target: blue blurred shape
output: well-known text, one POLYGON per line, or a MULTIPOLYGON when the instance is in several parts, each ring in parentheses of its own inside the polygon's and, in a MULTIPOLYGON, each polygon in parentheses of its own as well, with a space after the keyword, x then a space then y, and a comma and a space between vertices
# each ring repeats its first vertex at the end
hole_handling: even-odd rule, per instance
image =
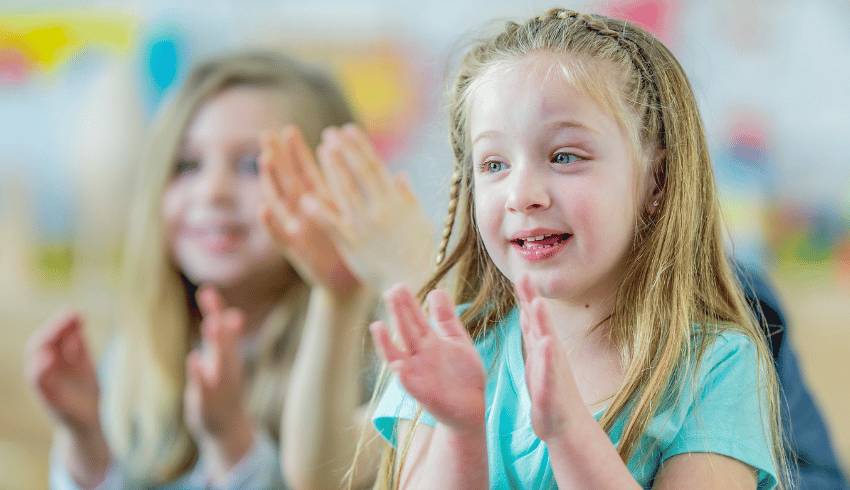
POLYGON ((146 79, 150 108, 157 106, 159 102, 167 91, 180 77, 185 59, 184 40, 178 29, 170 25, 162 26, 153 27, 145 38, 140 49, 141 60, 143 68, 147 73, 142 77, 146 79))

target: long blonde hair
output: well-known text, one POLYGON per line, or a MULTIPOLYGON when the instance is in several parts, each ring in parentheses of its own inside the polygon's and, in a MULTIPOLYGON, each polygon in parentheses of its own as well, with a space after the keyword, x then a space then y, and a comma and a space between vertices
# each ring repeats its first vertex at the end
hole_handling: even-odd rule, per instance
MULTIPOLYGON (((159 115, 138 168, 123 257, 120 323, 104 363, 110 370, 105 380, 100 414, 113 455, 125 465, 130 477, 148 484, 158 484, 173 480, 196 461, 197 450, 182 419, 185 358, 199 335, 191 316, 196 313, 194 287, 175 266, 167 249, 161 213, 163 193, 173 174, 177 156, 186 129, 202 105, 225 90, 239 86, 249 86, 272 90, 286 95, 287 113, 300 126, 312 147, 317 147, 323 127, 351 122, 353 117, 343 96, 330 77, 279 54, 264 52, 251 52, 218 57, 198 66, 159 115)), ((256 370, 247 388, 249 409, 252 415, 275 436, 279 426, 286 361, 291 362, 307 299, 307 285, 297 277, 282 294, 280 311, 291 311, 289 315, 270 314, 262 331, 262 347, 256 370)))
MULTIPOLYGON (((451 184, 449 212, 439 249, 437 270, 420 293, 420 298, 453 275, 456 302, 470 304, 460 317, 473 339, 492 329, 516 304, 512 285, 487 255, 475 222, 469 118, 469 98, 484 73, 496 64, 520 58, 534 52, 566 53, 575 82, 603 107, 610 110, 631 138, 634 155, 643 156, 657 188, 658 205, 654 214, 645 209, 638 218, 634 243, 607 327, 627 367, 622 382, 599 423, 608 432, 619 418, 629 413, 617 448, 622 459, 628 463, 654 415, 669 399, 690 364, 699 360, 714 335, 725 328, 740 331, 755 341, 761 373, 759 379, 769 416, 767 440, 773 444, 775 462, 780 474, 780 487, 784 487, 786 463, 779 420, 777 380, 764 335, 747 305, 741 288, 730 267, 721 238, 721 219, 710 158, 696 101, 687 77, 672 53, 648 32, 626 21, 554 8, 522 25, 509 21, 501 33, 476 43, 462 60, 450 92, 450 139, 456 162, 451 184), (718 327, 692 337, 696 325, 718 327)), ((376 488, 393 486, 396 451, 387 446, 376 488)), ((402 462, 411 437, 399 451, 402 462)))

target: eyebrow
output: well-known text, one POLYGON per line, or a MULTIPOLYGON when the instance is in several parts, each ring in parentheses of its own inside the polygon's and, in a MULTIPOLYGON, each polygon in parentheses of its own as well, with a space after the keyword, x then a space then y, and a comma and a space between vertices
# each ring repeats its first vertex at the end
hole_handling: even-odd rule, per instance
MULTIPOLYGON (((601 133, 597 130, 578 121, 572 120, 559 120, 554 122, 542 125, 546 131, 553 133, 566 129, 575 129, 600 135, 601 133)), ((479 133, 472 141, 473 145, 480 140, 486 138, 491 138, 496 137, 502 134, 501 131, 495 130, 490 130, 479 133)))

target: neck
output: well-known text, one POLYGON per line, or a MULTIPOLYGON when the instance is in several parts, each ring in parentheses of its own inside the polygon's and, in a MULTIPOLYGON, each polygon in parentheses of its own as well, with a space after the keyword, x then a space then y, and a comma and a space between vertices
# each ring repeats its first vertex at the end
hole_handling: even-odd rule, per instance
POLYGON ((609 343, 608 330, 609 319, 613 308, 613 296, 600 299, 580 299, 576 301, 570 301, 558 299, 546 299, 547 308, 553 323, 553 328, 560 341, 568 351, 594 345, 599 346, 609 343))
POLYGON ((250 337, 258 333, 262 328, 266 319, 271 312, 280 302, 289 288, 298 280, 296 275, 287 264, 285 270, 277 269, 263 273, 263 277, 248 278, 228 287, 220 287, 219 290, 226 305, 239 308, 244 314, 245 323, 242 331, 243 337, 250 337))

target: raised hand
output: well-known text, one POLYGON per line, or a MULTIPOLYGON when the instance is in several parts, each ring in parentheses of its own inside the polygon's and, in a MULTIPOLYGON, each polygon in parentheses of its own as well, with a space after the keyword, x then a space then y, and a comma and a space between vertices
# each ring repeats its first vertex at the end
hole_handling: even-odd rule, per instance
POLYGON ((76 434, 85 435, 95 431, 100 431, 98 412, 99 400, 99 386, 93 362, 87 348, 82 331, 82 319, 77 312, 68 310, 61 312, 45 323, 30 340, 26 361, 26 371, 29 382, 55 420, 76 434))
POLYGON ((306 194, 319 193, 321 200, 327 200, 317 166, 300 130, 291 125, 284 128, 279 136, 269 131, 261 136, 262 152, 259 160, 263 193, 265 205, 259 212, 262 221, 280 249, 302 278, 312 285, 320 285, 332 294, 343 298, 356 291, 360 283, 348 268, 326 230, 304 214, 299 200, 306 194))
POLYGON ((73 479, 82 486, 93 487, 102 481, 111 459, 110 451, 101 427, 98 410, 100 398, 99 384, 93 362, 88 350, 82 331, 82 319, 78 312, 67 310, 59 313, 43 325, 33 336, 28 344, 25 370, 29 382, 53 418, 64 429, 60 433, 65 463, 73 479))
POLYGON ((201 327, 202 345, 187 355, 187 384, 184 396, 184 415, 188 426, 201 446, 208 447, 219 465, 221 472, 225 472, 245 454, 253 442, 253 429, 243 401, 244 365, 240 348, 241 332, 244 321, 241 311, 236 308, 226 308, 217 291, 208 287, 200 287, 197 296, 198 304, 203 316, 201 327))
POLYGON ((422 285, 432 268, 434 241, 430 224, 403 174, 391 177, 366 134, 354 124, 348 124, 340 128, 326 128, 317 152, 322 172, 311 169, 306 173, 323 177, 314 181, 315 189, 301 197, 301 203, 306 213, 322 225, 328 234, 333 237, 347 263, 359 277, 376 291, 384 291, 397 282, 405 282, 415 289, 422 285))
POLYGON ((405 285, 397 285, 385 294, 391 320, 401 339, 401 347, 397 346, 390 337, 388 326, 383 322, 375 322, 370 327, 373 338, 380 354, 397 375, 402 385, 422 406, 429 413, 441 423, 457 431, 471 431, 480 429, 483 425, 485 414, 485 374, 481 359, 470 337, 454 312, 454 306, 445 291, 435 290, 428 294, 427 303, 437 329, 432 329, 417 301, 405 285))
POLYGON ((533 429, 538 438, 544 441, 548 441, 566 430, 571 419, 570 415, 577 410, 586 411, 576 385, 572 370, 560 341, 554 333, 551 320, 542 297, 538 296, 528 276, 524 275, 516 284, 516 290, 520 303, 520 320, 525 348, 526 360, 525 376, 531 402, 531 418, 533 429))

